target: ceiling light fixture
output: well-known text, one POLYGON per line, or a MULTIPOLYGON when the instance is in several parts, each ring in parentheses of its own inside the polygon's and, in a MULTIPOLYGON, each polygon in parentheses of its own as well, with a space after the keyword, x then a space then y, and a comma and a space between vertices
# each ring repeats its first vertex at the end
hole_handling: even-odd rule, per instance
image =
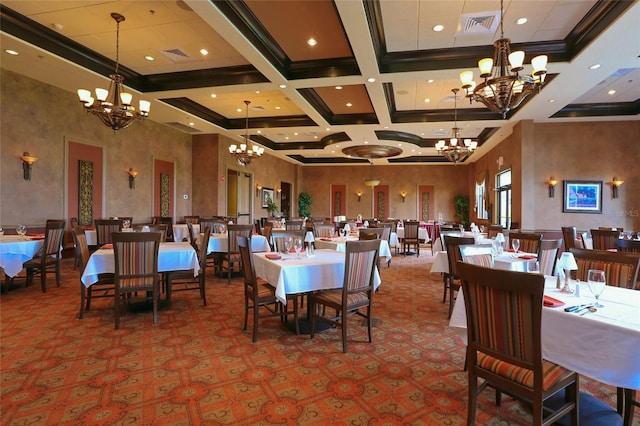
POLYGON ((123 84, 124 78, 118 73, 119 69, 119 31, 120 23, 126 19, 123 15, 116 13, 111 13, 111 17, 116 21, 116 62, 115 73, 109 75, 110 81, 109 91, 98 87, 95 89, 96 99, 93 98, 90 91, 85 89, 78 89, 77 93, 87 112, 98 116, 105 125, 116 131, 127 127, 137 120, 142 120, 149 116, 150 102, 145 100, 140 100, 138 112, 131 104, 132 98, 132 94, 123 91, 123 84))
POLYGON ((251 148, 249 148, 250 137, 249 136, 249 117, 248 119, 250 101, 246 100, 244 102, 246 106, 246 121, 244 138, 244 142, 238 146, 235 144, 229 145, 229 151, 231 155, 235 156, 238 163, 239 164, 244 166, 249 164, 253 158, 256 158, 260 156, 264 153, 264 148, 255 145, 251 148))
POLYGON ((364 180, 364 184, 367 186, 372 187, 379 185, 381 180, 377 178, 372 177, 375 176, 373 172, 374 170, 374 165, 372 161, 370 159, 371 171, 371 177, 364 180))
POLYGON ((458 87, 451 90, 454 94, 454 126, 452 130, 452 135, 447 146, 445 140, 440 140, 436 143, 435 147, 440 155, 442 155, 450 161, 456 164, 463 161, 470 156, 477 147, 477 141, 473 141, 465 138, 463 142, 460 138, 460 130, 457 126, 457 94, 459 91, 458 87))
POLYGON ((501 113, 503 118, 506 118, 508 112, 516 108, 531 94, 543 85, 546 73, 547 55, 541 55, 534 57, 531 62, 533 69, 532 76, 520 76, 519 71, 523 70, 524 51, 510 52, 510 39, 504 38, 503 25, 503 0, 501 0, 500 21, 500 38, 494 42, 494 57, 481 59, 478 63, 480 70, 480 76, 485 81, 476 86, 473 77, 473 71, 463 71, 460 75, 460 79, 466 92, 466 96, 472 101, 483 103, 489 110, 501 113))

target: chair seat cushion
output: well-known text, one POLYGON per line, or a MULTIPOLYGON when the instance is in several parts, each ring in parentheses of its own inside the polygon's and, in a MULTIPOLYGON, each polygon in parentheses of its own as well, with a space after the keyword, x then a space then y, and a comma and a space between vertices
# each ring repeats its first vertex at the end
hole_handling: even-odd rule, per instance
MULTIPOLYGON (((585 392, 579 392, 579 424, 591 426, 623 426, 623 421, 622 416, 615 411, 617 410, 605 402, 585 392)), ((555 410, 560 408, 564 403, 564 391, 563 389, 546 400, 545 405, 555 410)), ((561 426, 571 426, 570 415, 569 413, 554 423, 561 426)))
POLYGON ((268 297, 276 295, 275 294, 275 288, 268 284, 257 284, 256 288, 258 292, 258 298, 264 298, 268 297))
POLYGON ((121 279, 119 284, 120 288, 125 288, 146 287, 152 287, 154 283, 154 277, 140 277, 138 278, 125 278, 121 279))
MULTIPOLYGON (((342 302, 342 289, 332 290, 322 291, 315 294, 313 296, 316 303, 327 303, 333 305, 340 305, 342 302)), ((351 305, 360 304, 368 301, 367 293, 362 292, 357 293, 352 293, 347 296, 347 306, 351 305)))
MULTIPOLYGON (((533 371, 497 359, 493 357, 479 352, 477 359, 479 367, 505 377, 529 388, 533 388, 533 371)), ((548 389, 555 383, 573 372, 551 362, 543 360, 543 382, 542 387, 545 392, 548 389)))

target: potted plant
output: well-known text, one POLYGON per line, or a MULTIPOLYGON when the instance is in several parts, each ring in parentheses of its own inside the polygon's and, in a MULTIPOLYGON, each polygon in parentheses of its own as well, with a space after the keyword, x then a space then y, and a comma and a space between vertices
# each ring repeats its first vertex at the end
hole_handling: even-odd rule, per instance
POLYGON ((469 214, 470 204, 469 197, 464 195, 458 195, 454 197, 454 202, 456 214, 461 224, 467 229, 469 222, 469 214))
POLYGON ((298 213, 299 217, 311 218, 310 210, 312 203, 311 193, 306 192, 301 192, 298 197, 298 213))
POLYGON ((275 217, 276 213, 279 209, 279 208, 276 202, 269 196, 267 196, 266 201, 267 207, 268 213, 269 211, 270 216, 275 217))

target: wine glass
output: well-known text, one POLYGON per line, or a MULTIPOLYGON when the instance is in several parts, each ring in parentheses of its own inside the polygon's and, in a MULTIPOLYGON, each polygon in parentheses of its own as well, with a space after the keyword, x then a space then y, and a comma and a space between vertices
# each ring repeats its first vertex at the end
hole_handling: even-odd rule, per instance
POLYGON ((520 240, 516 238, 515 238, 511 240, 512 247, 515 253, 517 253, 520 247, 520 240))
POLYGON ((24 237, 27 231, 27 229, 25 225, 19 224, 16 228, 16 229, 17 234, 22 238, 20 239, 24 239, 24 237))
POLYGON ((0 240, 4 234, 4 229, 1 225, 0 228, 0 240))
POLYGON ((595 297, 596 301, 595 308, 601 308, 605 306, 599 303, 599 298, 605 288, 606 284, 606 279, 604 270, 588 270, 587 281, 590 290, 595 297))
POLYGON ((300 258, 300 253, 302 249, 303 245, 302 239, 298 238, 296 238, 294 242, 294 249, 296 253, 297 258, 300 258))
POLYGON ((123 229, 124 229, 128 230, 130 228, 131 222, 129 219, 125 219, 124 221, 123 219, 123 229))
POLYGON ((290 237, 285 237, 284 240, 285 253, 289 253, 291 249, 292 245, 292 238, 290 237))
POLYGON ((226 232, 226 225, 224 224, 220 224, 219 226, 219 230, 221 234, 225 234, 226 232))
POLYGON ((344 228, 340 228, 339 231, 339 236, 343 238, 346 236, 346 232, 344 228))

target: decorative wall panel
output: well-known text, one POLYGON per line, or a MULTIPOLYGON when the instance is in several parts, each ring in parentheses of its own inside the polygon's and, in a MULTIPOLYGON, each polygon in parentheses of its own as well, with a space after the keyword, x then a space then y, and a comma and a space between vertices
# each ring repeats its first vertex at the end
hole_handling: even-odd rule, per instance
POLYGON ((78 212, 79 210, 78 223, 81 226, 88 226, 92 224, 93 220, 93 191, 94 163, 91 161, 79 160, 79 167, 78 212))
POLYGON ((166 173, 160 173, 160 216, 165 217, 171 216, 170 211, 170 175, 166 173))

